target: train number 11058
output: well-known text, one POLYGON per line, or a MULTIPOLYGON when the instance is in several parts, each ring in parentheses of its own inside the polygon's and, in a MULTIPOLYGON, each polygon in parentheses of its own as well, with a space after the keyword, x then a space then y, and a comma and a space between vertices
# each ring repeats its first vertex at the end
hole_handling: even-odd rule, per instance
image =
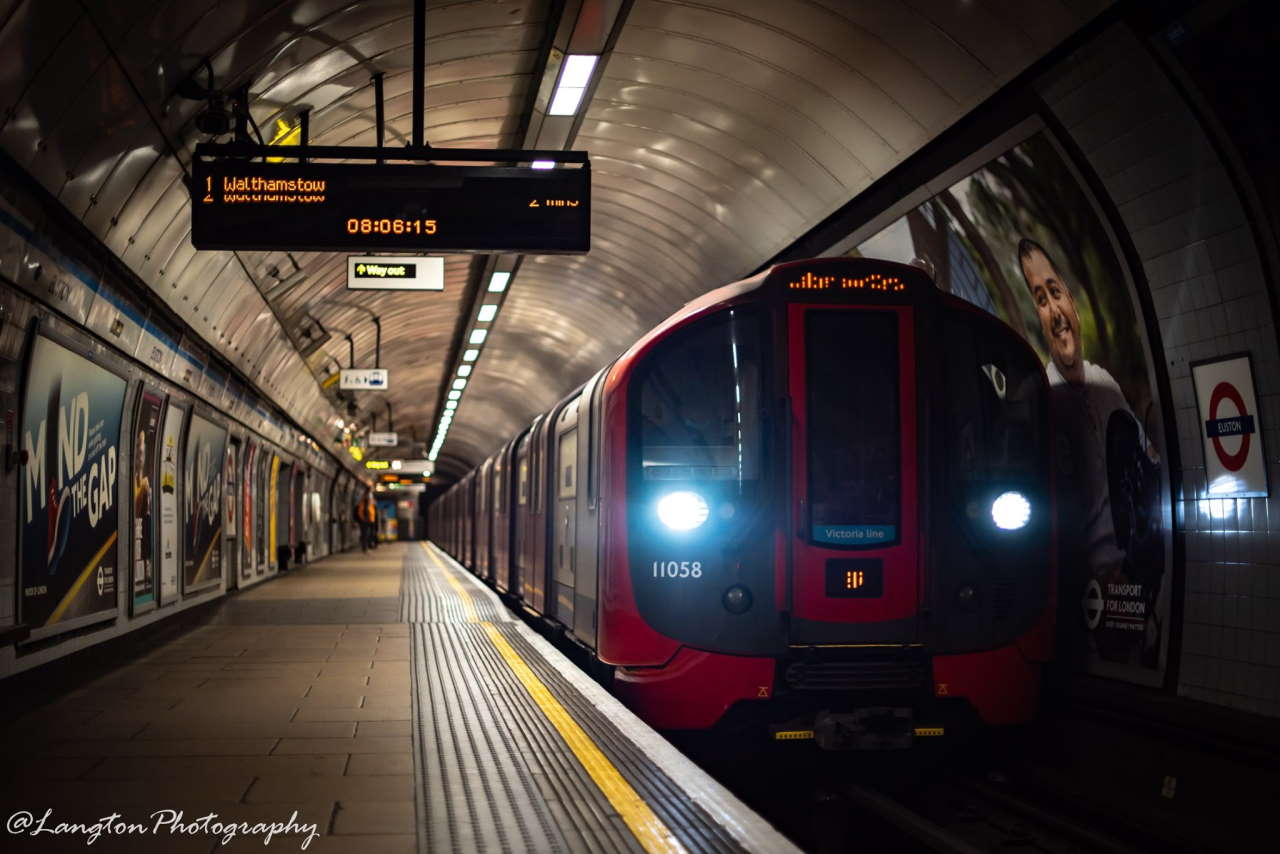
POLYGON ((653 561, 652 567, 653 577, 658 578, 700 578, 703 573, 701 561, 653 561))

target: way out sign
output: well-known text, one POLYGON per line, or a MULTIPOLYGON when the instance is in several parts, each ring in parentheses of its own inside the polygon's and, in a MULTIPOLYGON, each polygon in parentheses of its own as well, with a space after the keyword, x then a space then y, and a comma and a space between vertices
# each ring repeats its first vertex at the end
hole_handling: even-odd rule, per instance
POLYGON ((387 390, 389 383, 389 369, 373 368, 371 369, 340 369, 340 390, 387 390))
POLYGON ((1260 421, 1250 359, 1246 353, 1213 360, 1196 362, 1191 365, 1197 400, 1200 427, 1204 448, 1208 498, 1268 497, 1268 487, 1260 421))
POLYGON ((353 290, 401 290, 442 291, 444 287, 444 258, 439 256, 347 256, 348 278, 347 288, 353 290))

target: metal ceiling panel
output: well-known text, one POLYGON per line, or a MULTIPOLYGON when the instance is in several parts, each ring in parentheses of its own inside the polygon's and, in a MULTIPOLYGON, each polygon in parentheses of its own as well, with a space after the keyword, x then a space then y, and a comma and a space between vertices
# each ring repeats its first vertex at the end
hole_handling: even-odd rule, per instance
MULTIPOLYGON (((589 255, 525 257, 458 409, 445 454, 475 462, 685 301, 755 268, 897 164, 1108 4, 1095 0, 635 0, 583 114, 574 145, 592 154, 593 248, 589 255)), ((309 108, 312 143, 373 144, 372 73, 383 72, 387 145, 401 145, 411 133, 410 5, 402 0, 31 0, 14 5, 0 1, 0 54, 15 58, 0 70, 4 98, 0 143, 224 355, 307 422, 326 429, 336 410, 316 381, 348 358, 343 333, 351 333, 360 365, 373 364, 373 314, 382 319, 382 363, 394 372, 391 392, 359 398, 368 413, 391 401, 398 424, 426 424, 434 411, 474 267, 470 256, 446 257, 444 293, 347 292, 344 253, 294 253, 306 277, 290 288, 276 287, 295 270, 285 252, 197 253, 190 247, 187 191, 181 180, 203 103, 175 95, 187 77, 205 83, 202 60, 208 58, 216 88, 248 85, 251 111, 265 136, 309 108), (323 324, 333 337, 306 360, 299 356, 279 322, 296 326, 311 317, 323 324)), ((539 49, 550 25, 548 0, 435 0, 428 11, 427 138, 435 146, 513 146, 540 76, 539 49)))

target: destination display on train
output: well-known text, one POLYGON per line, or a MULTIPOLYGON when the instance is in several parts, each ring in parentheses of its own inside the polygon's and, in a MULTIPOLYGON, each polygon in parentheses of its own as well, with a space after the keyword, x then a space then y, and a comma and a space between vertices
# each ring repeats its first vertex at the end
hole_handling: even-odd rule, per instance
POLYGON ((535 170, 523 167, 491 166, 260 163, 241 160, 206 160, 196 157, 192 163, 192 244, 198 249, 487 252, 578 253, 588 252, 590 240, 590 171, 581 167, 535 170))

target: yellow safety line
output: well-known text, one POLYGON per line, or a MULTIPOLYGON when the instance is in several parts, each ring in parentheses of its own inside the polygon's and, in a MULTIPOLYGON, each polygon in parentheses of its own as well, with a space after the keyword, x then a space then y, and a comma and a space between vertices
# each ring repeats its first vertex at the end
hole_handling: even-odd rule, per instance
POLYGON ((493 644, 548 719, 554 726, 587 772, 625 822, 646 852, 684 852, 684 847, 566 710, 491 623, 483 622, 483 626, 493 644))
MULTIPOLYGON (((58 622, 63 614, 71 604, 81 588, 99 564, 108 550, 117 541, 118 532, 113 532, 104 544, 91 560, 48 619, 46 625, 58 622)), ((115 573, 117 584, 119 574, 115 573)))
POLYGON ((476 619, 471 596, 424 542, 423 547, 450 584, 461 596, 471 622, 480 622, 496 649, 546 717, 556 729, 583 767, 623 820, 646 852, 685 852, 685 848, 588 735, 531 669, 492 623, 476 619))

